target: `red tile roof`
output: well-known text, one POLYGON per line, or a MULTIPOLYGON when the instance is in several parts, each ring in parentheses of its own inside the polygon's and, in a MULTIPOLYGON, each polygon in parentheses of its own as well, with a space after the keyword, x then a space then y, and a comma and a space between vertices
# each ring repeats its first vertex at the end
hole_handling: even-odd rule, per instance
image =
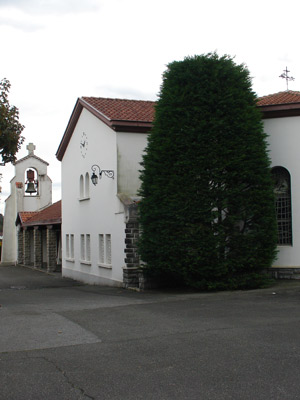
POLYGON ((126 99, 98 98, 94 97, 82 97, 83 100, 98 111, 105 117, 109 120, 120 121, 153 122, 155 110, 154 109, 155 102, 151 101, 130 100, 126 99))
MULTIPOLYGON (((155 112, 155 101, 149 101, 89 97, 88 97, 83 97, 78 99, 75 106, 64 134, 56 153, 57 159, 61 161, 63 157, 83 108, 86 109, 111 128, 116 131, 123 132, 131 132, 146 133, 150 131, 154 120, 155 112)), ((263 115, 263 118, 272 118, 297 115, 300 115, 300 92, 294 91, 285 91, 262 97, 259 98, 257 104, 263 115)))
POLYGON ((258 106, 278 105, 283 104, 287 104, 300 103, 300 92, 296 91, 283 91, 285 92, 280 92, 261 97, 258 100, 258 106))
POLYGON ((82 97, 77 100, 73 111, 64 134, 57 151, 56 154, 57 159, 61 161, 63 157, 83 108, 87 109, 91 113, 112 129, 119 132, 127 132, 146 133, 150 131, 153 123, 155 111, 155 102, 151 101, 102 98, 88 97, 82 97))
POLYGON ((57 202, 42 210, 37 212, 27 213, 24 212, 19 214, 21 218, 21 214, 26 214, 31 214, 31 217, 28 215, 28 217, 25 221, 21 219, 22 225, 25 226, 32 226, 53 224, 57 224, 61 223, 61 200, 57 202))
POLYGON ((34 216, 34 215, 38 213, 36 212, 19 212, 19 214, 20 220, 22 225, 28 220, 34 216))

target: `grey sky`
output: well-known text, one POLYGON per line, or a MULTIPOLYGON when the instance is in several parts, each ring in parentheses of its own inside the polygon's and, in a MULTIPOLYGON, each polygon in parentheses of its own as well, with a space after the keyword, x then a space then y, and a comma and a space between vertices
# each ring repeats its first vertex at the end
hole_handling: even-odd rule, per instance
MULTIPOLYGON (((253 88, 260 96, 286 90, 285 82, 279 76, 287 65, 296 81, 290 83, 290 90, 300 89, 300 56, 298 50, 298 0, 290 0, 287 13, 280 0, 253 0, 247 3, 237 0, 184 0, 0 0, 0 26, 1 48, 0 79, 7 78, 11 83, 10 103, 20 108, 20 121, 26 127, 23 133, 26 139, 17 158, 27 155, 26 145, 32 141, 36 146, 36 154, 49 163, 49 174, 54 184, 54 201, 59 200, 60 164, 54 157, 77 98, 83 96, 116 97, 155 100, 160 88, 162 75, 168 63, 182 59, 186 56, 217 51, 219 55, 228 54, 234 57, 237 63, 246 63, 253 80, 253 88)), ((13 167, 7 166, 0 170, 3 174, 3 193, 0 199, 0 213, 4 207, 4 201, 10 190, 9 182, 13 175, 13 167)))

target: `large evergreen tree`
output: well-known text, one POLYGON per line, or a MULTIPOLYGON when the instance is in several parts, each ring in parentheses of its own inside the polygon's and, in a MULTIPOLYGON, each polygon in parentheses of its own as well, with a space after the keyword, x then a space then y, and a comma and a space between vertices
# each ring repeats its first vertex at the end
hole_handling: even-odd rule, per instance
POLYGON ((273 186, 270 171, 270 162, 260 113, 256 106, 256 97, 251 88, 251 80, 247 68, 243 65, 238 65, 228 56, 213 54, 191 57, 169 64, 163 78, 163 82, 157 104, 154 124, 143 161, 140 210, 140 220, 142 231, 139 245, 141 257, 146 264, 145 272, 163 281, 178 282, 201 289, 230 289, 259 287, 264 280, 263 270, 271 265, 276 253, 276 222, 274 208, 273 186))

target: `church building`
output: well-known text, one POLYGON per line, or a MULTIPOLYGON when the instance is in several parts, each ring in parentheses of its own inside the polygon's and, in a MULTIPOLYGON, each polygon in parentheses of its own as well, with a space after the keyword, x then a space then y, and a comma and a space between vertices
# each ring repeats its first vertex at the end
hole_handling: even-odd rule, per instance
MULTIPOLYGON (((62 275, 87 283, 143 287, 143 278, 139 272, 140 262, 137 252, 137 241, 139 234, 137 215, 138 190, 140 186, 139 175, 140 165, 154 117, 154 102, 90 97, 83 97, 78 99, 56 154, 62 165, 62 275)), ((258 100, 258 107, 262 113, 265 131, 268 135, 269 148, 275 185, 276 207, 278 226, 278 256, 270 272, 273 277, 300 279, 300 159, 297 152, 300 144, 300 92, 287 91, 263 97, 258 100)))

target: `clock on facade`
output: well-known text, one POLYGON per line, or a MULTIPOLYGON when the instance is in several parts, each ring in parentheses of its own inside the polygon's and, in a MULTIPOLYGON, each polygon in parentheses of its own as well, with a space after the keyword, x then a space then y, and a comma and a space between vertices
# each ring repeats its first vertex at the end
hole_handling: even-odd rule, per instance
POLYGON ((86 156, 88 144, 87 135, 83 132, 81 137, 80 144, 80 149, 82 157, 85 157, 86 156))

